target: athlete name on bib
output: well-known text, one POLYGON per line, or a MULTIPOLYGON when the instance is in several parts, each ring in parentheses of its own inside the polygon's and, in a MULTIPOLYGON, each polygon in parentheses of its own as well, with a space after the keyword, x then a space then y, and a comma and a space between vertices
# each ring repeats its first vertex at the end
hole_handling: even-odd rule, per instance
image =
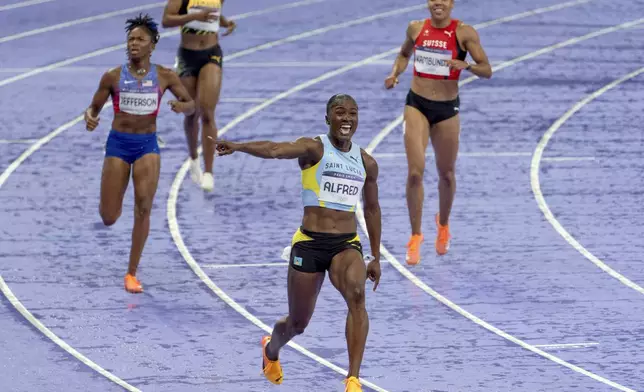
POLYGON ((121 92, 119 96, 119 107, 122 112, 135 115, 147 115, 153 113, 158 109, 159 99, 158 93, 143 93, 121 92))
POLYGON ((221 4, 220 0, 190 0, 187 9, 188 14, 198 13, 208 9, 214 16, 214 22, 191 21, 184 26, 198 30, 212 32, 218 32, 220 27, 221 8, 221 4))
POLYGON ((359 200, 364 183, 364 179, 360 176, 356 175, 331 171, 324 171, 321 176, 320 185, 319 200, 326 202, 351 206, 355 206, 359 200))
POLYGON ((427 74, 442 76, 450 76, 450 69, 447 61, 452 59, 452 52, 447 50, 434 49, 421 47, 416 47, 415 58, 415 67, 417 72, 427 74))

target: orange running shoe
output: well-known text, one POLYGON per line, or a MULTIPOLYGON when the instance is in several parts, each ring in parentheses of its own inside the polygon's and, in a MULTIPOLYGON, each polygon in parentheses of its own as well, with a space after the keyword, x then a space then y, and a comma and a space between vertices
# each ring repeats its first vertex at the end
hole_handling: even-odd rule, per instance
POLYGON ((344 382, 346 386, 345 388, 345 392, 362 392, 361 384, 358 378, 353 376, 348 378, 344 380, 344 382))
POLYGON ((141 293, 143 292, 143 288, 141 284, 137 279, 136 277, 128 273, 126 275, 124 279, 125 286, 125 290, 130 293, 141 293))
POLYGON ((283 372, 279 360, 273 361, 269 360, 266 354, 266 347, 271 340, 271 336, 264 336, 261 341, 263 361, 262 362, 262 368, 264 376, 272 383, 278 385, 282 383, 283 379, 283 372))
POLYGON ((424 240, 423 234, 416 234, 412 235, 407 245, 406 261, 408 265, 416 265, 420 263, 420 252, 421 244, 424 240))
POLYGON ((436 251, 438 255, 445 255, 449 249, 451 236, 449 232, 449 224, 444 226, 440 224, 439 214, 437 213, 435 217, 437 229, 438 232, 435 244, 436 251))

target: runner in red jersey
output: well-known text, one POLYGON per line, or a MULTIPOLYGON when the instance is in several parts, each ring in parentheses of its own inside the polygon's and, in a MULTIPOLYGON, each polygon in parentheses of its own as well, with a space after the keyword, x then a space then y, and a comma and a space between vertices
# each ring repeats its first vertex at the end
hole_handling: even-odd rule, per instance
POLYGON ((391 73, 385 80, 385 87, 391 90, 398 82, 398 76, 406 70, 410 59, 414 54, 414 75, 404 111, 404 137, 408 168, 406 194, 412 233, 406 256, 407 264, 414 265, 420 263, 420 246, 424 239, 421 229, 422 212, 424 195, 423 178, 425 167, 425 152, 430 139, 434 150, 439 180, 439 212, 435 218, 438 231, 435 243, 436 252, 441 256, 448 252, 450 237, 448 221, 455 193, 455 164, 458 150, 460 129, 458 80, 462 71, 466 70, 479 77, 488 78, 492 77, 492 70, 485 52, 481 45, 478 33, 473 27, 450 17, 455 0, 427 0, 431 18, 421 21, 410 21, 406 33, 406 38, 396 59, 391 73), (472 64, 465 61, 468 52, 476 63, 472 64))

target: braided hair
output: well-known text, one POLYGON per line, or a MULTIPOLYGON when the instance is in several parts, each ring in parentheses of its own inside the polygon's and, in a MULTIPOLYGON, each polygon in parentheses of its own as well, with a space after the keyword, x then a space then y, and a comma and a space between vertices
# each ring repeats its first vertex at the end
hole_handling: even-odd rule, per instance
POLYGON ((141 27, 148 31, 152 39, 152 44, 157 44, 160 38, 158 30, 158 25, 150 15, 146 14, 140 14, 135 18, 127 19, 125 29, 128 35, 137 27, 141 27))

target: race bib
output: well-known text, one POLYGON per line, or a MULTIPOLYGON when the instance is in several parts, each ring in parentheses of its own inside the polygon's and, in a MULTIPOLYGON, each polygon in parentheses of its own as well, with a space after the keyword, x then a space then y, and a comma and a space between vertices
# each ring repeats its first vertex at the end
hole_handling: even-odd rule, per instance
POLYGON ((354 174, 349 174, 331 171, 324 171, 321 176, 320 185, 320 190, 318 199, 325 202, 339 204, 352 207, 356 205, 360 197, 364 183, 364 178, 354 174))
POLYGON ((119 96, 119 105, 120 111, 135 115, 146 115, 154 113, 157 110, 159 102, 159 97, 158 93, 141 93, 121 92, 119 96))
POLYGON ((447 63, 447 61, 452 59, 452 52, 447 50, 420 47, 416 47, 415 56, 415 64, 414 64, 416 71, 420 73, 441 76, 450 76, 450 69, 447 63))
POLYGON ((190 0, 187 9, 187 14, 199 13, 205 10, 210 11, 214 17, 214 22, 191 21, 184 26, 197 30, 211 32, 218 32, 220 27, 221 7, 221 0, 190 0))

